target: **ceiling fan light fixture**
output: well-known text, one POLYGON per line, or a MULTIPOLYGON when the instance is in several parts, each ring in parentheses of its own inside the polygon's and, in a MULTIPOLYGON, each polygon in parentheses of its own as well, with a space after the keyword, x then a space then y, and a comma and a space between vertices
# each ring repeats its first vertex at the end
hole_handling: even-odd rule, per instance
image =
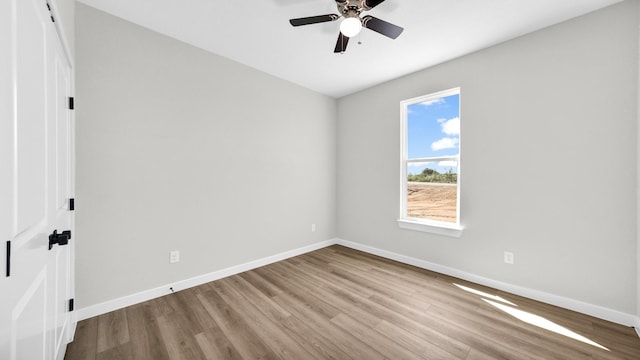
POLYGON ((362 27, 361 20, 357 17, 348 17, 343 20, 340 25, 340 30, 343 35, 347 37, 352 37, 356 35, 361 31, 362 27))

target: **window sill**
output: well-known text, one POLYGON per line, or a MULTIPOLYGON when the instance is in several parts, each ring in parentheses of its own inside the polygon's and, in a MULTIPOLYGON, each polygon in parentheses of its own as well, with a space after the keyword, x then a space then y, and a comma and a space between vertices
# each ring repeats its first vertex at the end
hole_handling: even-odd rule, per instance
POLYGON ((459 238, 462 234, 464 228, 456 224, 447 223, 441 222, 429 222, 406 219, 399 219, 397 221, 400 228, 411 230, 431 233, 459 238))

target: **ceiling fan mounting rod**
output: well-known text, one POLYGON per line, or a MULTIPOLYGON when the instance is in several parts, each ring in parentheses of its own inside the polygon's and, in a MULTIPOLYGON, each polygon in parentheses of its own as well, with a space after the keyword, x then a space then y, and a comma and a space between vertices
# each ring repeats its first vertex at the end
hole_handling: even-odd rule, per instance
POLYGON ((338 8, 343 17, 348 18, 355 17, 359 17, 361 12, 365 10, 365 0, 335 0, 338 8))

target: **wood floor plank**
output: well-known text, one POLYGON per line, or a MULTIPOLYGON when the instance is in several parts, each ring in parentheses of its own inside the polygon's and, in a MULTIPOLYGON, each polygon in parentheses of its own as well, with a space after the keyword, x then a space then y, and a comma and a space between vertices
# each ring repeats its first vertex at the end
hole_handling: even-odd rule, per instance
POLYGON ((205 360, 206 358, 197 344, 191 328, 191 324, 186 317, 181 314, 176 312, 158 317, 157 322, 170 360, 205 360))
MULTIPOLYGON (((562 336, 555 336, 549 337, 545 336, 549 330, 539 327, 532 326, 528 323, 510 316, 499 310, 486 307, 480 308, 475 312, 475 320, 481 322, 486 322, 494 324, 494 327, 503 328, 515 328, 518 332, 530 337, 535 337, 539 339, 539 346, 553 352, 562 352, 566 358, 588 358, 592 350, 589 345, 576 341, 570 341, 562 336)), ((523 311, 529 315, 534 316, 538 316, 535 310, 518 307, 518 311, 523 311)), ((580 334, 570 327, 565 328, 578 334, 580 334)))
POLYGON ((237 292, 245 301, 250 303, 262 312, 263 315, 267 317, 273 322, 281 322, 292 316, 289 312, 263 293, 258 290, 254 285, 254 282, 248 282, 240 276, 232 276, 219 283, 227 284, 237 292))
MULTIPOLYGON (((313 349, 311 347, 307 350, 292 338, 292 334, 287 332, 279 324, 291 315, 288 312, 284 314, 275 315, 275 321, 266 316, 252 303, 247 300, 238 290, 233 287, 231 279, 222 279, 221 281, 217 281, 214 286, 218 293, 229 305, 248 319, 248 324, 259 337, 266 339, 266 343, 279 358, 292 360, 301 359, 318 359, 314 351, 307 351, 313 349)), ((274 312, 270 312, 273 316, 274 312)))
POLYGON ((456 354, 445 351, 443 347, 436 345, 422 337, 412 332, 406 330, 396 325, 383 320, 373 329, 382 335, 390 339, 404 348, 419 356, 423 359, 443 360, 446 359, 465 359, 469 351, 470 347, 464 347, 467 349, 461 351, 456 354))
POLYGON ((414 353, 404 348, 401 344, 397 343, 369 327, 363 324, 351 317, 342 313, 330 320, 331 322, 348 332, 353 333, 356 337, 370 339, 369 344, 373 348, 389 359, 396 359, 400 360, 404 359, 408 360, 420 358, 420 354, 414 353))
MULTIPOLYGON (((458 325, 467 327, 474 335, 487 341, 494 339, 501 339, 500 348, 513 354, 540 359, 567 358, 565 357, 555 357, 550 350, 541 346, 539 335, 532 331, 525 333, 521 332, 515 327, 502 325, 502 326, 487 322, 485 323, 469 314, 460 315, 452 309, 445 309, 434 306, 429 309, 430 313, 442 319, 458 325)), ((568 349, 563 349, 564 353, 568 349)))
POLYGON ((498 291, 499 296, 513 303, 519 307, 533 313, 544 314, 546 318, 561 325, 581 332, 588 333, 592 332, 595 318, 586 317, 579 313, 548 304, 507 293, 498 291))
POLYGON ((283 291, 278 287, 266 281, 258 275, 256 271, 251 270, 237 275, 241 277, 251 284, 268 297, 272 297, 277 295, 283 291))
POLYGON ((296 316, 291 316, 284 321, 283 325, 292 332, 296 334, 296 339, 302 344, 308 344, 321 359, 356 359, 353 354, 350 355, 341 349, 333 340, 323 336, 306 322, 300 319, 296 316))
POLYGON ((372 348, 369 344, 350 333, 336 326, 326 317, 316 312, 310 310, 288 294, 284 293, 274 297, 274 300, 289 308, 295 316, 317 332, 318 336, 334 344, 341 350, 355 359, 384 359, 384 356, 372 348))
POLYGON ((229 340, 221 329, 217 327, 213 327, 202 333, 197 334, 195 337, 197 343, 207 360, 217 360, 221 359, 230 360, 239 360, 243 359, 241 355, 229 340))
POLYGON ((97 352, 99 353, 129 342, 129 334, 125 308, 98 316, 97 341, 97 352))
POLYGON ((633 329, 466 281, 340 246, 335 245, 96 317, 78 323, 74 342, 68 345, 66 360, 133 359, 137 360, 264 359, 458 359, 463 360, 586 359, 599 360, 640 359, 640 340, 633 329), (589 340, 582 342, 523 320, 515 315, 513 309, 571 331, 589 340), (594 346, 591 340, 607 349, 594 346))
POLYGON ((131 343, 127 342, 127 343, 116 346, 104 351, 97 354, 96 360, 134 360, 137 358, 133 355, 131 347, 131 343))
MULTIPOLYGON (((266 282, 262 277, 255 276, 250 279, 253 281, 248 281, 242 276, 232 277, 227 279, 237 291, 245 297, 245 300, 252 304, 274 323, 279 323, 289 336, 300 344, 309 344, 309 351, 314 352, 317 358, 324 359, 349 359, 350 357, 329 341, 319 335, 304 322, 295 317, 276 302, 266 295, 257 289, 264 287, 266 282)), ((268 286, 275 290, 275 286, 268 286)), ((280 289, 277 293, 283 293, 280 289)))
POLYGON ((86 360, 95 360, 97 350, 98 318, 94 317, 78 322, 74 341, 67 346, 67 350, 65 356, 65 360, 81 359, 86 360))
MULTIPOLYGON (((274 284, 281 288, 284 294, 286 294, 294 298, 300 303, 312 311, 322 314, 327 320, 335 316, 341 312, 338 308, 327 302, 317 298, 310 290, 313 286, 309 287, 303 282, 281 276, 281 273, 275 272, 273 267, 261 269, 260 275, 263 275, 265 280, 274 284)), ((275 297, 282 297, 281 294, 275 297)))
MULTIPOLYGON (((149 304, 154 317, 157 318, 161 316, 167 315, 176 312, 167 300, 172 295, 170 294, 164 296, 147 301, 145 304, 149 304)), ((177 310, 178 311, 182 310, 179 307, 177 310)))
POLYGON ((245 319, 228 305, 215 290, 210 290, 202 294, 195 295, 203 305, 212 318, 214 319, 230 341, 243 358, 248 359, 278 359, 278 357, 255 333, 247 324, 245 319))
POLYGON ((481 351, 472 348, 469 353, 465 360, 495 360, 496 358, 494 357, 481 352, 481 351))
POLYGON ((378 327, 383 326, 393 326, 397 327, 403 331, 409 332, 423 341, 425 346, 433 345, 443 350, 460 358, 464 358, 465 355, 469 353, 470 346, 462 342, 456 337, 448 336, 429 326, 427 315, 421 312, 405 310, 402 305, 395 303, 392 299, 387 299, 374 295, 370 299, 374 302, 386 308, 390 311, 398 314, 398 316, 382 322, 378 327))
MULTIPOLYGON (((633 327, 623 327, 609 322, 595 321, 592 324, 593 330, 597 338, 601 338, 605 341, 612 341, 618 344, 629 346, 636 351, 640 350, 635 347, 637 343, 638 335, 633 327)), ((640 360, 640 353, 638 356, 640 360)))
POLYGON ((131 349, 134 359, 146 359, 169 360, 169 356, 163 340, 151 302, 136 305, 126 308, 130 337, 131 349))
POLYGON ((361 321, 372 327, 378 324, 380 319, 370 312, 363 308, 362 303, 366 298, 360 295, 353 294, 349 291, 345 290, 342 286, 338 286, 325 279, 315 278, 315 280, 321 285, 309 290, 313 292, 317 297, 322 298, 332 299, 331 304, 336 307, 337 314, 336 316, 342 313, 348 313, 356 317, 361 321))
POLYGON ((215 322, 207 312, 203 305, 198 300, 195 295, 198 291, 197 289, 186 289, 167 296, 166 297, 166 301, 173 309, 180 309, 181 316, 185 318, 185 322, 190 324, 188 331, 193 335, 203 332, 211 327, 215 326, 215 322))
MULTIPOLYGON (((320 279, 324 283, 330 283, 333 285, 351 289, 355 292, 368 296, 372 294, 381 291, 368 283, 363 284, 359 282, 355 282, 351 279, 346 278, 332 271, 329 271, 329 265, 323 265, 322 271, 319 271, 319 264, 311 259, 308 259, 311 261, 299 264, 296 268, 299 273, 298 276, 309 276, 311 281, 320 279)), ((290 267, 292 266, 286 263, 282 263, 278 266, 285 267, 290 267)), ((323 286, 325 285, 319 284, 317 286, 323 286)))

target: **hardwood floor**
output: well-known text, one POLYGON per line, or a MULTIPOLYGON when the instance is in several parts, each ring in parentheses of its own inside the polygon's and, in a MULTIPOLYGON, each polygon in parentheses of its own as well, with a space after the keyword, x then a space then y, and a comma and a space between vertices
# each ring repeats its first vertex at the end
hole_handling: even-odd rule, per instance
POLYGON ((466 359, 640 359, 640 340, 633 329, 436 273, 395 262, 339 246, 333 246, 79 322, 74 342, 68 345, 66 360, 89 359, 93 360, 118 359, 154 360, 171 359, 466 359), (567 330, 582 338, 577 340, 520 320, 521 314, 562 331, 567 330))

